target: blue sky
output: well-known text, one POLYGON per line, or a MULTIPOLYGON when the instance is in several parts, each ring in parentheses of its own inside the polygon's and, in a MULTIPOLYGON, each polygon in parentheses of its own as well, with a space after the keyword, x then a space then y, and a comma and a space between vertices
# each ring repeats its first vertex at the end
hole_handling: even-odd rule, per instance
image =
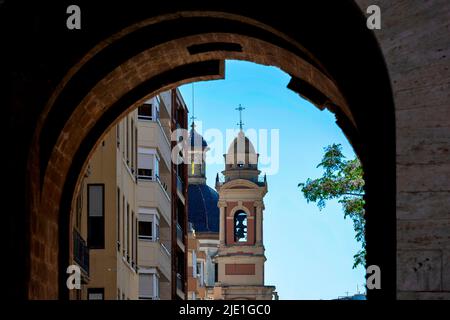
MULTIPOLYGON (((279 69, 240 61, 226 61, 226 80, 222 80, 194 83, 196 121, 202 121, 203 132, 209 128, 219 129, 225 134, 225 129, 236 129, 239 115, 235 108, 240 104, 246 108, 243 113, 244 129, 278 129, 280 140, 279 169, 277 174, 267 176, 269 193, 265 196, 264 231, 264 242, 266 250, 265 279, 266 285, 275 285, 281 299, 332 299, 343 295, 356 293, 357 285, 362 291, 364 280, 364 268, 352 269, 354 255, 360 247, 354 239, 354 233, 351 220, 343 218, 342 209, 336 201, 328 202, 326 207, 321 212, 314 203, 308 204, 297 186, 308 178, 315 178, 321 175, 322 171, 316 167, 323 155, 323 147, 333 143, 341 143, 345 157, 354 158, 354 152, 342 132, 335 123, 334 115, 327 111, 321 111, 286 87, 289 81, 289 76, 279 69)), ((213 188, 216 174, 224 169, 223 164, 212 164, 207 167, 207 183, 213 188)), ((192 85, 181 86, 180 89, 192 115, 192 85)))

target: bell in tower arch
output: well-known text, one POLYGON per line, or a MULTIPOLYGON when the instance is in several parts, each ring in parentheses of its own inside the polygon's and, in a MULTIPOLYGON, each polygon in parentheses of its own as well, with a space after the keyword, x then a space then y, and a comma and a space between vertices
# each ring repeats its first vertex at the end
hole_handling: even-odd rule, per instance
POLYGON ((240 211, 235 214, 235 224, 234 237, 236 242, 243 242, 247 241, 247 215, 244 211, 240 211))

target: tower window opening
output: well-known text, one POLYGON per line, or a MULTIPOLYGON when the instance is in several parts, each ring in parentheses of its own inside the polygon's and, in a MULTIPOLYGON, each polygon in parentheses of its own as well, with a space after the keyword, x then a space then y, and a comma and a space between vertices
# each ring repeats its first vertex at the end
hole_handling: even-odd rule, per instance
POLYGON ((234 217, 234 238, 235 242, 247 242, 247 214, 243 211, 237 211, 234 217))

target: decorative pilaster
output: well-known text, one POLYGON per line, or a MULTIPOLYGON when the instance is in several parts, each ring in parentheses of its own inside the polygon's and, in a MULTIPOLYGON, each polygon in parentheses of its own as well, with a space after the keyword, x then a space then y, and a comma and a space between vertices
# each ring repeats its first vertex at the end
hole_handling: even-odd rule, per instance
POLYGON ((262 229, 263 223, 262 225, 263 215, 263 210, 264 206, 263 201, 256 201, 254 202, 254 206, 256 209, 255 216, 256 214, 256 245, 262 245, 262 229))
POLYGON ((224 245, 225 243, 225 227, 226 223, 225 216, 225 210, 227 205, 226 201, 222 200, 220 200, 218 201, 218 205, 220 212, 220 222, 219 237, 219 241, 220 245, 224 245))

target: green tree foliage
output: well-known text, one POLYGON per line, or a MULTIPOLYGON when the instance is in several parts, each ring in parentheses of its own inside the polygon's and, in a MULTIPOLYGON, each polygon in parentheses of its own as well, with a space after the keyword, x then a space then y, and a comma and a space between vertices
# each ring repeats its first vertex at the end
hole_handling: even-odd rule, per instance
POLYGON ((307 201, 316 203, 321 211, 324 208, 327 200, 336 199, 343 206, 344 218, 348 218, 352 219, 355 232, 355 239, 361 243, 361 249, 354 256, 354 262, 353 269, 359 265, 365 266, 366 245, 365 236, 364 201, 363 197, 364 193, 364 188, 363 171, 360 161, 356 158, 352 160, 346 160, 342 152, 342 148, 340 144, 334 144, 324 148, 325 153, 321 162, 317 167, 322 167, 324 170, 322 177, 315 179, 307 179, 307 181, 298 185, 299 186, 307 201))

